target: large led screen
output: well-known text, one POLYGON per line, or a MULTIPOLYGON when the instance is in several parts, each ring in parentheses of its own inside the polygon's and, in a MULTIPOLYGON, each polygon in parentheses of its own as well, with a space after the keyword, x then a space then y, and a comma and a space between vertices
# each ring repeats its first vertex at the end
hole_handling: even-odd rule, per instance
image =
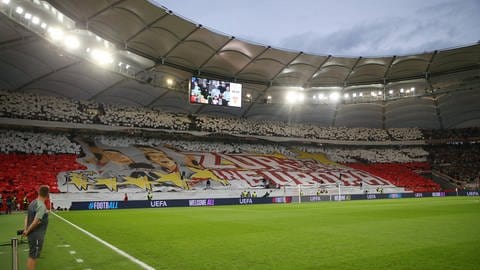
POLYGON ((196 77, 192 77, 190 84, 190 103, 206 104, 219 106, 236 107, 241 107, 242 101, 242 86, 241 84, 225 81, 202 78, 196 77))

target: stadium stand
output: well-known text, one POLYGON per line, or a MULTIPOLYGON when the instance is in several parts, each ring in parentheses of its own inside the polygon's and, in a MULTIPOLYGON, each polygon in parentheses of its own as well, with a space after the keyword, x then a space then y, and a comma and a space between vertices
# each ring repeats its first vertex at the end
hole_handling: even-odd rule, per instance
POLYGON ((320 127, 313 124, 299 123, 288 124, 283 122, 263 120, 253 120, 241 118, 231 118, 215 116, 192 116, 191 118, 184 114, 163 112, 141 107, 135 107, 123 105, 116 105, 73 100, 67 98, 43 96, 25 93, 0 92, 0 117, 16 118, 87 124, 96 123, 113 126, 165 129, 181 131, 190 130, 199 130, 208 132, 219 133, 247 135, 289 137, 311 139, 339 140, 352 141, 386 141, 393 140, 397 141, 422 140, 423 136, 419 128, 393 128, 388 130, 373 128, 320 127))
MULTIPOLYGON (((91 137, 92 140, 111 147, 128 147, 134 145, 152 146, 157 145, 167 145, 173 149, 190 152, 209 152, 233 154, 240 153, 273 154, 281 154, 288 157, 296 157, 299 150, 309 153, 322 153, 326 154, 325 162, 335 162, 344 163, 351 168, 363 170, 384 178, 401 187, 416 191, 436 190, 438 187, 414 173, 412 169, 426 169, 420 165, 424 163, 428 154, 420 147, 403 147, 399 149, 394 149, 390 147, 379 148, 324 146, 304 146, 293 143, 286 144, 268 143, 255 144, 197 140, 167 139, 137 136, 115 135, 97 135, 91 137)), ((0 176, 0 190, 8 194, 16 194, 17 198, 24 196, 23 191, 42 184, 50 184, 53 193, 58 192, 57 173, 67 171, 82 170, 87 169, 78 163, 77 159, 83 155, 81 147, 77 142, 70 139, 71 135, 67 133, 33 132, 6 130, 0 130, 1 135, 0 144, 0 163, 5 169, 0 176)), ((244 187, 250 186, 245 182, 244 187)))
POLYGON ((407 163, 383 163, 369 164, 353 163, 345 164, 350 167, 368 172, 388 180, 395 185, 399 187, 403 187, 407 190, 415 192, 427 192, 440 191, 440 185, 429 179, 420 175, 418 172, 430 170, 430 165, 425 162, 411 162, 407 163))
POLYGON ((432 146, 430 149, 430 161, 434 169, 452 178, 453 181, 457 186, 470 188, 477 187, 480 180, 480 161, 478 157, 480 156, 480 145, 477 143, 455 143, 457 144, 440 145, 432 146))

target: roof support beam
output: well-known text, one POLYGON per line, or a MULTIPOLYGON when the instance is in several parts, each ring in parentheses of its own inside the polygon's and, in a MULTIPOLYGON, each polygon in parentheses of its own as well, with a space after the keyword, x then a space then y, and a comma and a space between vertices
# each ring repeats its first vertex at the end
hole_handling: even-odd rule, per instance
POLYGON ((28 44, 38 41, 39 39, 37 36, 33 35, 32 36, 24 37, 17 38, 4 41, 0 42, 0 50, 8 49, 12 47, 16 47, 21 45, 28 44))
POLYGON ((386 78, 393 64, 397 57, 398 56, 394 55, 391 60, 389 64, 390 65, 388 65, 383 77, 384 79, 384 85, 386 81, 386 78))
POLYGON ((348 85, 347 84, 347 82, 351 74, 353 73, 354 69, 358 64, 362 58, 363 57, 359 57, 355 62, 353 66, 351 67, 349 72, 345 78, 344 81, 344 86, 348 85))
POLYGON ((199 66, 199 70, 201 73, 202 68, 216 55, 227 45, 233 40, 236 38, 233 36, 231 36, 230 39, 221 46, 210 56, 199 66))
POLYGON ((429 73, 430 72, 430 68, 432 63, 434 60, 434 59, 438 53, 438 52, 439 51, 435 50, 432 55, 428 63, 427 67, 425 71, 425 73, 429 73))
POLYGON ((124 0, 117 0, 117 1, 110 5, 104 8, 99 10, 86 19, 86 24, 88 30, 88 27, 89 21, 93 19, 104 12, 121 3, 122 2, 126 1, 124 0))
POLYGON ((250 64, 256 60, 267 51, 271 48, 271 46, 267 46, 265 49, 253 58, 243 67, 235 74, 235 78, 239 76, 238 75, 246 69, 250 64))
POLYGON ((150 108, 151 107, 158 101, 165 96, 170 92, 170 89, 168 89, 165 91, 157 97, 150 102, 150 103, 145 106, 150 108))
MULTIPOLYGON (((248 113, 253 106, 259 98, 260 98, 261 94, 257 96, 253 102, 250 102, 250 103, 247 108, 242 114, 241 117, 244 118, 248 113)), ((261 92, 261 93, 265 93, 266 91, 270 86, 268 86, 264 88, 261 92)))
POLYGON ((335 127, 337 114, 340 106, 340 102, 337 102, 335 106, 334 114, 332 120, 331 127, 335 127))
POLYGON ((307 81, 308 85, 306 85, 306 87, 310 87, 310 84, 314 77, 316 73, 322 69, 324 65, 329 61, 332 56, 333 55, 328 55, 324 60, 318 67, 307 81))
POLYGON ((440 129, 443 130, 444 128, 443 120, 441 114, 441 112, 439 108, 438 100, 438 96, 435 96, 434 94, 434 99, 433 99, 435 107, 435 111, 440 125, 440 129))
POLYGON ((195 28, 183 38, 172 47, 165 55, 161 57, 162 59, 166 58, 181 44, 186 40, 193 34, 198 30, 202 28, 202 25, 200 24, 195 28))
POLYGON ((88 99, 90 101, 94 100, 95 99, 107 91, 115 87, 120 84, 129 80, 129 78, 124 78, 112 84, 101 90, 88 99))
POLYGON ((74 62, 69 64, 58 69, 56 69, 52 71, 35 78, 20 86, 15 89, 15 91, 22 91, 27 87, 33 84, 34 83, 39 81, 53 74, 69 68, 78 64, 82 62, 83 61, 76 61, 74 62))
POLYGON ((290 61, 278 72, 275 75, 271 80, 271 81, 275 81, 280 74, 295 61, 298 57, 302 55, 304 53, 301 51, 290 61))
POLYGON ((172 12, 171 11, 167 11, 169 12, 161 16, 149 24, 145 26, 140 30, 134 34, 125 41, 125 46, 127 47, 128 42, 129 42, 135 38, 140 34, 146 30, 150 28, 155 24, 162 20, 166 17, 171 15, 172 12))

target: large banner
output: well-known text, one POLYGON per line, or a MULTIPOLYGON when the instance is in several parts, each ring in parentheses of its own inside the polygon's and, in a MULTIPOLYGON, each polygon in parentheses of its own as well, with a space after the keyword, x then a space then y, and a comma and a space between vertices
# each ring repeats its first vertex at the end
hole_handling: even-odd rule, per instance
POLYGON ((83 154, 77 161, 85 166, 86 170, 63 172, 58 175, 58 187, 63 192, 124 192, 147 191, 178 191, 191 189, 210 188, 220 189, 233 187, 237 188, 264 187, 274 188, 299 185, 325 187, 340 185, 345 186, 375 185, 392 186, 389 182, 366 172, 357 170, 331 162, 322 154, 315 154, 298 151, 296 157, 290 157, 280 154, 238 153, 192 152, 181 151, 169 145, 156 145, 152 146, 140 145, 111 146, 104 142, 100 143, 92 139, 76 138, 77 142, 82 145, 83 154))

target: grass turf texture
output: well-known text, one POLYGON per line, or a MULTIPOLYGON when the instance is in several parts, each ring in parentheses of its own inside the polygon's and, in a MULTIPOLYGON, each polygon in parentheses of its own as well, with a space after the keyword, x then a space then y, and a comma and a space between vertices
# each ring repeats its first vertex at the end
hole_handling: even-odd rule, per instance
MULTIPOLYGON (((62 212, 60 215, 157 269, 463 269, 479 269, 480 261, 480 204, 478 198, 468 197, 435 198, 309 203, 298 204, 250 205, 192 208, 176 208, 62 212)), ((43 255, 38 264, 38 269, 142 269, 51 214, 43 255), (81 258, 83 262, 77 263, 76 258, 81 258)), ((14 235, 16 229, 21 227, 23 215, 2 216, 0 218, 0 237, 5 242, 14 235)), ((24 266, 26 254, 25 245, 20 248, 22 270, 24 266)), ((6 262, 5 253, 0 255, 0 269, 5 269, 6 262)))

